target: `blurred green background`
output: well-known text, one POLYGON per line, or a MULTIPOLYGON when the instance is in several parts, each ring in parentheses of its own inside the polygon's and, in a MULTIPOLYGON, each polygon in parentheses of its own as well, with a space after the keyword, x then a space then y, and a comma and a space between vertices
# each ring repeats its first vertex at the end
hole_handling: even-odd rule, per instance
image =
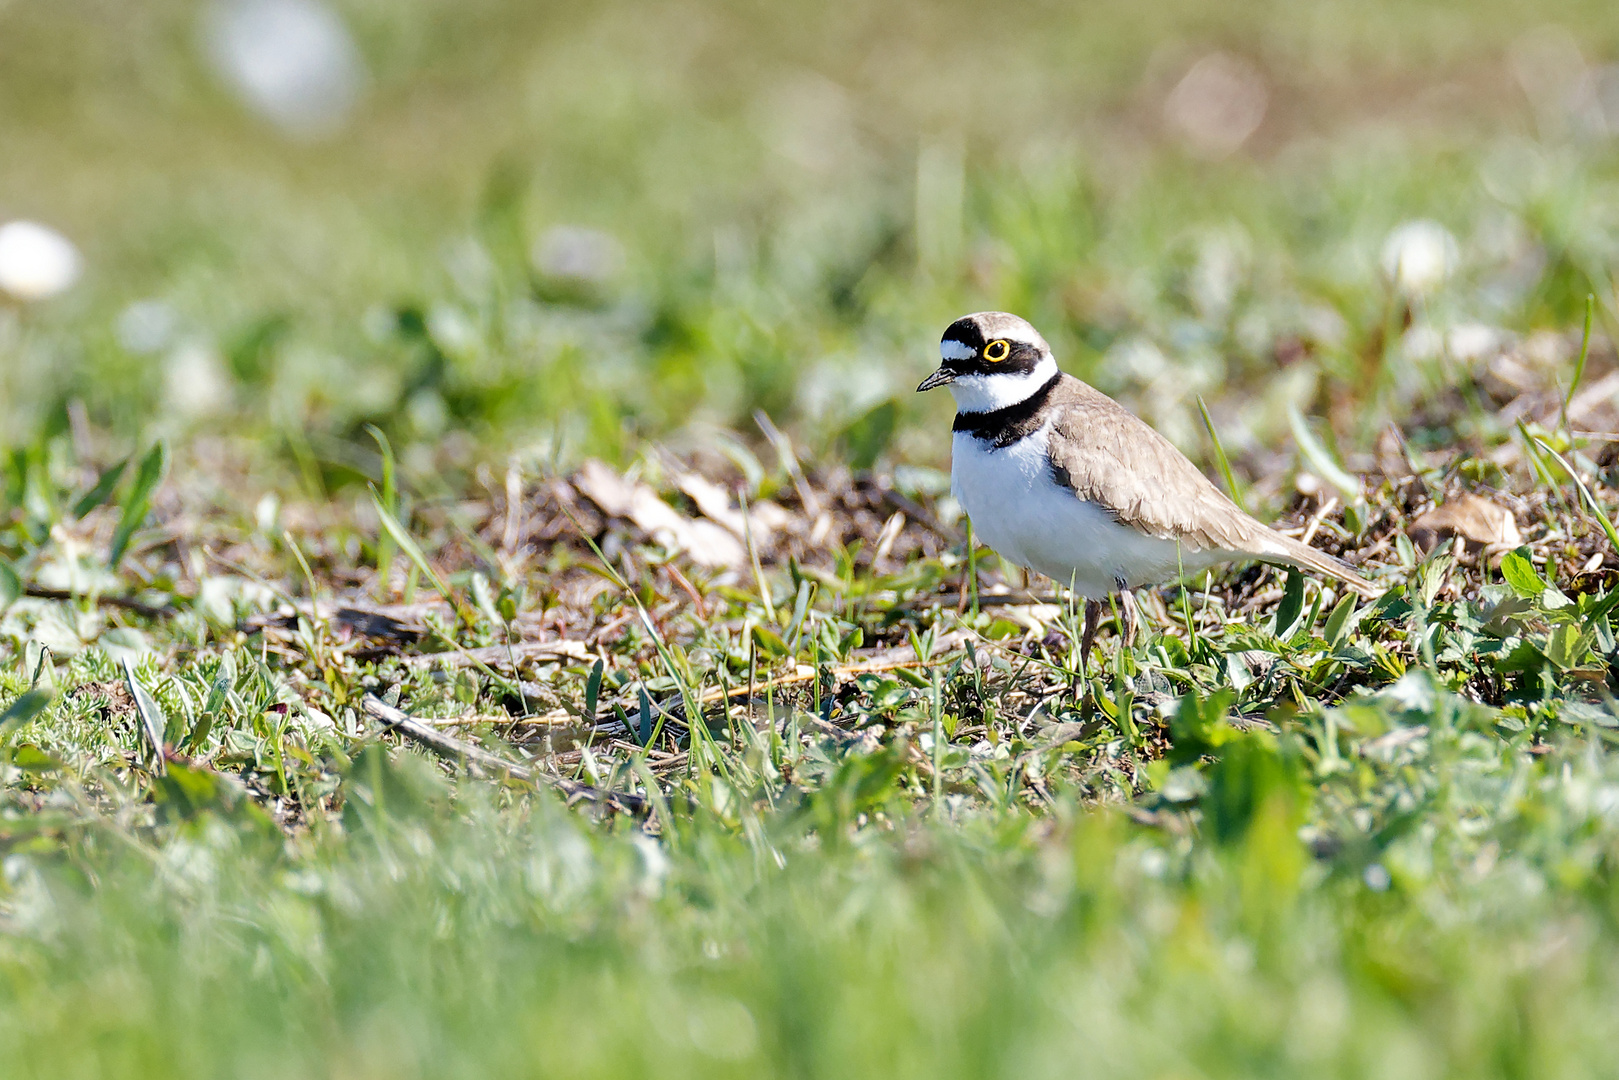
POLYGON ((1208 396, 1237 449, 1282 438, 1282 405, 1329 411, 1352 445, 1422 395, 1403 383, 1385 246, 1401 222, 1432 218, 1453 248, 1416 314, 1440 334, 1566 329, 1594 291, 1610 324, 1619 229, 1619 11, 1610 3, 949 3, 542 3, 278 0, 112 2, 0 1, 0 220, 38 221, 76 246, 82 274, 59 296, 0 307, 0 438, 13 445, 80 424, 123 445, 141 436, 227 435, 265 466, 301 464, 304 480, 328 488, 376 471, 365 423, 383 426, 418 476, 520 451, 544 458, 631 454, 642 440, 720 425, 750 429, 755 408, 854 458, 942 460, 949 403, 912 396, 944 323, 962 311, 1009 307, 1037 321, 1070 369, 1123 396, 1189 450, 1199 450, 1194 394, 1208 396))

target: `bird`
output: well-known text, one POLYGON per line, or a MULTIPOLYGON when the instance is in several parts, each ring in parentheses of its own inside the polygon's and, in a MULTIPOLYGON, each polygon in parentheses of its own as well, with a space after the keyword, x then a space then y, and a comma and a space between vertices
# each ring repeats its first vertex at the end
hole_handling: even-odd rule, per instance
POLYGON ((1368 599, 1381 591, 1343 561, 1271 529, 1240 509, 1164 436, 1108 396, 1059 368, 1049 345, 1029 321, 1007 312, 978 312, 954 320, 941 336, 940 366, 917 386, 918 393, 948 386, 958 409, 953 425, 951 487, 981 540, 1005 559, 1052 578, 1086 599, 1080 663, 1090 655, 1105 598, 1118 593, 1125 640, 1133 642, 1136 620, 1131 590, 1165 583, 1222 563, 1249 559, 1321 573, 1368 599))

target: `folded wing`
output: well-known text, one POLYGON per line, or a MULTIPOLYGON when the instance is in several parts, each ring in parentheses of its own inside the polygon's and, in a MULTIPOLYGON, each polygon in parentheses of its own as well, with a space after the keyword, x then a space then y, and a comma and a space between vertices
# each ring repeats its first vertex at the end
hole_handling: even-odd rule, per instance
POLYGON ((1155 537, 1178 541, 1191 551, 1223 551, 1305 567, 1338 579, 1367 596, 1378 591, 1342 561, 1278 533, 1243 512, 1168 440, 1127 410, 1080 380, 1064 375, 1049 402, 1055 417, 1049 452, 1054 477, 1081 498, 1104 507, 1118 522, 1155 537))

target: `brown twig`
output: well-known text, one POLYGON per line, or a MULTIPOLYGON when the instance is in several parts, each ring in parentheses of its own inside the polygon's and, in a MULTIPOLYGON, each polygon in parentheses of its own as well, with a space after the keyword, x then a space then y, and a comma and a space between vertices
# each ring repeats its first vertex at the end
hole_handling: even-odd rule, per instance
POLYGON ((1023 594, 980 594, 978 600, 980 607, 989 606, 1010 606, 1063 605, 1068 602, 1068 598, 1057 594, 1047 595, 1023 594))
POLYGON ((67 602, 87 599, 93 603, 120 608, 152 619, 176 614, 179 610, 172 605, 155 606, 124 596, 81 593, 29 584, 24 587, 24 595, 33 598, 67 602))
POLYGON ((517 717, 508 715, 476 715, 448 718, 418 718, 419 722, 436 729, 482 726, 513 729, 526 728, 567 728, 589 726, 581 717, 564 709, 560 709, 541 715, 517 717))
POLYGON ((448 735, 384 702, 373 694, 366 694, 361 703, 363 711, 389 729, 395 730, 441 755, 463 760, 494 772, 502 772, 522 780, 549 785, 563 794, 570 805, 579 801, 588 801, 610 806, 630 814, 645 815, 650 807, 647 798, 629 793, 607 791, 563 777, 558 777, 500 757, 472 744, 448 735))
POLYGON ((427 668, 437 666, 453 668, 484 665, 492 667, 507 667, 525 660, 544 662, 562 661, 585 662, 595 658, 583 642, 561 639, 551 641, 519 643, 460 649, 454 651, 403 656, 398 657, 399 662, 413 668, 427 668))

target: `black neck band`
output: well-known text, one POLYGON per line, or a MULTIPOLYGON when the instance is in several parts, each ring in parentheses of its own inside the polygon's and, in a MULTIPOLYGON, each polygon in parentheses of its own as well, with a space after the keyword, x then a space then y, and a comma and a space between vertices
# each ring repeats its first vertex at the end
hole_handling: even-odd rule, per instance
POLYGON ((969 434, 998 448, 1008 446, 1032 434, 1040 425, 1038 416, 1061 379, 1061 372, 1057 372, 1039 388, 1022 401, 995 410, 982 412, 958 412, 953 425, 953 432, 969 434))

